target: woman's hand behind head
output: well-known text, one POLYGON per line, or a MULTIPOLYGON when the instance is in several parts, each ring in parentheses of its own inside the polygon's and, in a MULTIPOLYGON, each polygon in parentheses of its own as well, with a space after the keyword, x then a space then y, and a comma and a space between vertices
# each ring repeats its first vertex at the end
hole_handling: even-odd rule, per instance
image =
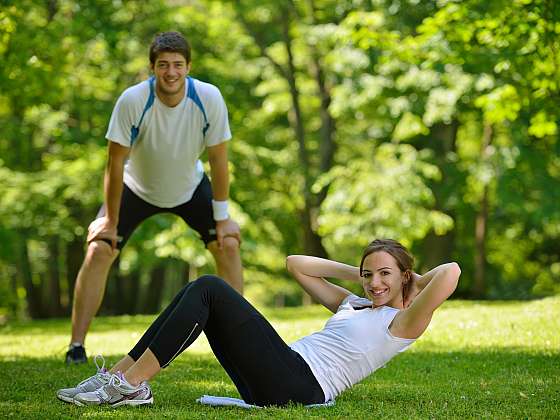
POLYGON ((404 297, 403 304, 404 308, 408 308, 410 304, 411 304, 422 289, 420 283, 421 276, 415 272, 411 272, 411 275, 407 289, 406 295, 404 297))

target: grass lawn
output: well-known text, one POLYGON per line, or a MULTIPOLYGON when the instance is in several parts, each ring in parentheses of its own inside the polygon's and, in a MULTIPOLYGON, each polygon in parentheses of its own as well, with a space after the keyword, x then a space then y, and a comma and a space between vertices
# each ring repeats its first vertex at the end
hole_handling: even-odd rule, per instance
MULTIPOLYGON (((412 347, 358 385, 338 396, 335 407, 308 409, 298 406, 281 409, 248 410, 233 408, 209 408, 196 403, 195 399, 204 394, 238 396, 237 391, 211 353, 203 336, 168 368, 152 381, 155 404, 151 407, 102 408, 78 407, 59 401, 55 396, 56 389, 73 385, 93 373, 93 365, 66 367, 62 361, 69 334, 70 320, 55 320, 8 324, 0 329, 0 416, 18 418, 181 418, 185 419, 274 418, 326 418, 330 419, 417 418, 560 418, 560 297, 526 302, 478 302, 450 301, 437 312, 427 332, 412 347)), ((102 353, 111 364, 129 350, 152 320, 153 316, 96 318, 87 341, 88 353, 102 353)), ((314 307, 264 310, 268 318, 288 342, 321 328, 329 314, 323 307, 314 307)))

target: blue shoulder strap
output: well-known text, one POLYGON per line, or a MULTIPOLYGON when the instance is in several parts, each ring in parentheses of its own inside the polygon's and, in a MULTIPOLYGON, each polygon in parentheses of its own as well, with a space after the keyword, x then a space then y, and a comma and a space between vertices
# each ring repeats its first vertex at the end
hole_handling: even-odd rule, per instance
MULTIPOLYGON (((130 140, 131 138, 131 147, 137 139, 142 122, 146 113, 152 106, 155 100, 155 89, 154 84, 155 78, 153 76, 148 79, 150 89, 149 96, 137 125, 131 127, 130 140)), ((203 114, 205 125, 203 129, 203 136, 205 136, 207 131, 210 127, 204 107, 198 95, 194 86, 194 82, 191 77, 187 77, 188 84, 187 93, 187 98, 190 98, 200 110, 203 114)))
POLYGON ((155 78, 153 76, 148 79, 149 85, 149 90, 150 88, 149 96, 142 113, 139 121, 137 125, 131 127, 131 135, 130 133, 131 147, 132 147, 137 138, 139 134, 140 127, 146 113, 153 104, 155 99, 154 82, 155 78))
POLYGON ((194 82, 191 77, 187 77, 188 83, 187 97, 191 99, 198 107, 202 113, 204 118, 205 125, 203 129, 203 135, 205 136, 207 131, 210 127, 204 107, 198 95, 194 86, 194 82))

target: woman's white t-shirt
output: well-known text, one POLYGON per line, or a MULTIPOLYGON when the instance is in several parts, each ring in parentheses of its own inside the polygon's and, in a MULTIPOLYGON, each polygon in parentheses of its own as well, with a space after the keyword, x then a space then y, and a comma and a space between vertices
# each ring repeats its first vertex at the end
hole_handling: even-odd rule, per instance
POLYGON ((388 306, 383 306, 371 309, 372 301, 351 294, 341 303, 336 313, 327 322, 323 330, 312 334, 293 343, 289 346, 301 355, 307 363, 324 392, 326 401, 332 400, 343 391, 360 381, 385 364, 398 353, 407 349, 415 340, 395 337, 389 331, 389 326, 399 310, 388 306), (366 306, 370 308, 356 310, 366 306))
MULTIPOLYGON (((187 95, 187 81, 185 81, 185 98, 176 106, 171 108, 162 103, 156 93, 154 104, 146 113, 141 125, 139 135, 131 149, 129 158, 124 171, 124 183, 136 194, 147 202, 162 208, 171 208, 189 201, 203 176, 203 167, 199 158, 205 147, 216 145, 231 139, 227 108, 218 88, 210 84, 193 79, 196 91, 204 107, 210 125, 208 131, 203 135, 205 120, 200 109, 187 95)), ((144 81, 125 90, 118 100, 113 111, 106 136, 107 139, 126 147, 131 147, 131 127, 138 124, 150 93, 149 82, 144 81)))

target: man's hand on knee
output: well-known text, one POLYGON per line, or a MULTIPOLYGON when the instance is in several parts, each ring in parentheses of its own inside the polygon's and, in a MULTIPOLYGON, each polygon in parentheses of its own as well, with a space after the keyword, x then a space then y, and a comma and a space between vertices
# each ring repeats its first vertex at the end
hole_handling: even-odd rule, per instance
POLYGON ((239 225, 233 219, 229 218, 228 219, 216 222, 216 226, 217 244, 220 250, 224 248, 224 242, 225 238, 232 238, 236 240, 239 246, 241 243, 241 235, 239 225))
POLYGON ((101 240, 108 244, 115 251, 118 242, 123 238, 118 237, 117 232, 117 227, 112 224, 106 217, 100 217, 89 224, 88 231, 87 242, 89 245, 92 241, 101 240))
POLYGON ((107 240, 100 238, 95 238, 88 243, 88 254, 90 258, 98 260, 101 259, 106 259, 111 261, 114 261, 120 252, 119 248, 112 248, 112 246, 107 240))

